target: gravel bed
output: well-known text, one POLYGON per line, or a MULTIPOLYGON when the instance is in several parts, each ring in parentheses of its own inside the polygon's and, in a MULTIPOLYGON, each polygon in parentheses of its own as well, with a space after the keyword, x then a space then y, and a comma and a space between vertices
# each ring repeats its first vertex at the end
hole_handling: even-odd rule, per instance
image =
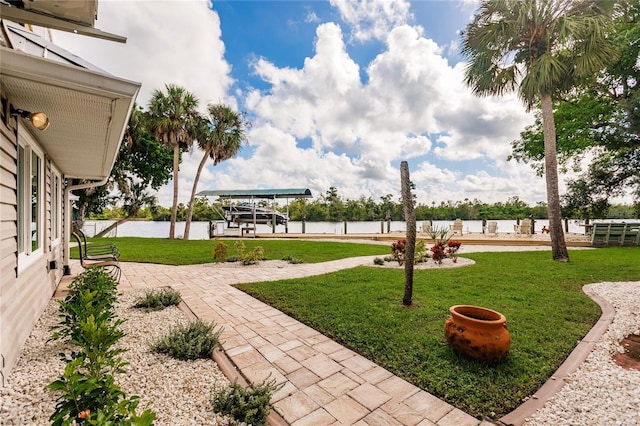
POLYGON ((625 369, 617 365, 612 357, 617 352, 625 352, 619 342, 628 335, 640 333, 640 282, 625 282, 615 283, 609 282, 588 285, 592 290, 612 304, 616 313, 613 322, 584 362, 576 371, 567 378, 566 383, 546 404, 525 422, 525 426, 550 425, 614 425, 625 426, 640 425, 640 371, 632 369, 625 369))
MULTIPOLYGON (((116 309, 118 317, 127 320, 121 326, 126 335, 118 345, 130 349, 121 356, 131 364, 126 367, 126 374, 117 375, 116 380, 127 396, 136 395, 140 396, 139 413, 149 404, 151 409, 157 413, 156 425, 230 425, 227 419, 213 412, 210 402, 214 386, 223 387, 230 383, 213 360, 178 361, 165 355, 152 353, 147 345, 150 340, 166 334, 171 326, 187 321, 187 316, 176 307, 170 307, 161 311, 147 313, 143 310, 131 308, 136 298, 142 295, 145 291, 133 291, 121 295, 116 309)), ((37 323, 22 350, 21 355, 5 386, 0 388, 0 425, 49 425, 48 419, 54 410, 56 396, 45 387, 60 376, 65 365, 57 355, 67 348, 61 342, 46 342, 51 335, 50 328, 58 322, 58 303, 51 300, 45 312, 37 323)))

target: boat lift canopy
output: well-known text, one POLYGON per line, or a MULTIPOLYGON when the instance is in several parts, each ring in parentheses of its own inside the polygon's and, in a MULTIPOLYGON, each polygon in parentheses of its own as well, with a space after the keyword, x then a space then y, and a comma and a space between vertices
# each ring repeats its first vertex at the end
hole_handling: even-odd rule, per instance
POLYGON ((208 190, 202 191, 196 194, 198 196, 217 196, 221 198, 234 199, 247 199, 252 198, 265 199, 288 198, 310 198, 312 197, 310 189, 305 188, 295 188, 291 189, 266 189, 244 190, 208 190))
MULTIPOLYGON (((311 191, 306 188, 289 188, 287 189, 267 189, 245 190, 208 190, 202 191, 196 194, 198 196, 216 196, 223 199, 268 199, 273 200, 274 205, 270 213, 271 217, 272 231, 275 233, 276 226, 279 222, 277 218, 278 214, 275 209, 276 198, 283 198, 287 199, 287 213, 283 220, 285 227, 285 232, 288 232, 287 222, 288 220, 288 198, 312 198, 311 191)), ((239 229, 242 223, 248 224, 253 223, 253 228, 243 228, 248 231, 253 230, 254 238, 256 234, 256 224, 259 223, 255 203, 249 216, 244 212, 227 212, 223 215, 229 227, 232 222, 237 224, 239 229)), ((264 222, 264 218, 260 217, 260 222, 264 222)), ((264 217, 264 214, 259 215, 264 217)))

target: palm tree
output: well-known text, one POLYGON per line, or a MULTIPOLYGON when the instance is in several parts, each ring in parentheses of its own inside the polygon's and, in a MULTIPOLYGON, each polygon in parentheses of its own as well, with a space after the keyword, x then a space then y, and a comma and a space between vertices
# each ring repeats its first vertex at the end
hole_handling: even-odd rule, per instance
POLYGON ((553 97, 574 87, 579 81, 600 71, 614 55, 614 48, 607 36, 614 2, 591 0, 484 0, 463 35, 462 51, 469 61, 465 73, 465 82, 478 95, 500 95, 508 91, 516 91, 529 110, 539 104, 543 118, 544 150, 547 198, 553 260, 565 262, 569 260, 562 226, 557 167, 556 138, 553 110, 553 97))
POLYGON ((198 116, 197 110, 198 102, 197 98, 185 89, 176 85, 166 84, 166 93, 159 90, 155 90, 149 103, 149 108, 151 115, 152 127, 158 140, 163 144, 173 149, 173 198, 169 238, 174 240, 178 200, 178 175, 181 150, 189 149, 193 142, 194 126, 198 116))
POLYGON ((249 123, 245 121, 243 115, 235 111, 229 106, 222 104, 209 104, 208 109, 208 115, 199 120, 196 134, 197 144, 203 152, 203 157, 199 164, 192 188, 188 209, 184 234, 184 238, 188 240, 196 191, 201 172, 208 158, 212 160, 214 166, 221 162, 234 157, 239 151, 246 140, 245 130, 249 123))

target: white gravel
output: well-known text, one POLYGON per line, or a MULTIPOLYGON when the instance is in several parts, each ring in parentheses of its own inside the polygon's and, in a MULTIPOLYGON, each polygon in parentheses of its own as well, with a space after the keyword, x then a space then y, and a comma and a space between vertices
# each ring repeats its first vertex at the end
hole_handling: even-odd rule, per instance
MULTIPOLYGON (((135 291, 120 296, 117 311, 118 318, 129 319, 121 326, 126 335, 118 344, 130 350, 121 355, 130 365, 126 367, 127 372, 115 378, 127 396, 136 395, 140 396, 139 413, 150 403, 150 408, 157 413, 156 425, 228 425, 227 419, 214 413, 210 406, 213 386, 223 387, 229 383, 213 360, 179 361, 164 355, 152 353, 149 349, 148 342, 158 336, 165 335, 171 326, 188 319, 176 306, 160 311, 147 313, 143 310, 130 308, 143 291, 135 291)), ((66 349, 60 342, 46 342, 51 334, 50 327, 57 323, 58 303, 52 300, 43 315, 37 323, 27 341, 5 387, 0 387, 0 425, 49 425, 48 419, 54 410, 56 397, 52 391, 46 389, 46 385, 59 378, 64 368, 64 363, 59 360, 58 353, 66 349)))
POLYGON ((612 304, 616 313, 613 322, 584 362, 575 372, 568 377, 566 385, 529 419, 525 422, 525 426, 550 425, 594 425, 603 426, 607 425, 625 426, 640 425, 640 371, 632 369, 625 369, 617 365, 611 357, 617 352, 625 352, 619 342, 630 334, 640 334, 640 282, 606 282, 588 285, 597 294, 612 304))

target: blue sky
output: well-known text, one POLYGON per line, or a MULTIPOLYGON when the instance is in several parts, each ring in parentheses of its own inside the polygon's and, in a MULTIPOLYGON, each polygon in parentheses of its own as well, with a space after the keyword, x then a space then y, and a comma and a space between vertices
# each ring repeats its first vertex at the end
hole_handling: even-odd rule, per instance
MULTIPOLYGON (((237 157, 216 166, 207 166, 197 190, 308 187, 316 197, 334 186, 343 198, 371 197, 376 200, 386 194, 400 195, 400 162, 407 159, 418 200, 423 203, 477 199, 488 202, 504 201, 515 196, 531 204, 546 200, 544 181, 525 165, 506 161, 511 143, 533 119, 514 94, 499 98, 477 98, 463 85, 464 59, 459 53, 460 33, 474 14, 476 1, 337 0, 323 1, 216 1, 213 5, 206 0, 100 0, 96 28, 129 37, 125 45, 55 31, 53 41, 114 75, 143 83, 137 103, 146 106, 151 92, 167 83, 183 85, 198 97, 203 111, 208 103, 224 102, 246 113, 252 124, 248 132, 249 145, 237 157)), ((180 202, 187 202, 201 153, 195 149, 184 157, 180 170, 180 202)), ((161 205, 170 206, 171 188, 169 184, 157 193, 161 205)))

